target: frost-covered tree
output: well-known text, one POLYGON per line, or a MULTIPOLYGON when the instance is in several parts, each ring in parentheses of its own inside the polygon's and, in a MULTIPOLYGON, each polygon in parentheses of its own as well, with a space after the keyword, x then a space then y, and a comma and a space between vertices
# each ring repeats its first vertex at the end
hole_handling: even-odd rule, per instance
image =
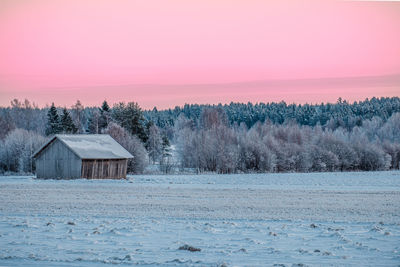
POLYGON ((15 129, 15 125, 13 124, 11 119, 8 113, 4 113, 6 114, 0 114, 0 140, 4 139, 9 132, 14 129, 15 129))
POLYGON ((337 129, 334 133, 328 130, 324 132, 318 132, 314 137, 314 144, 318 147, 320 152, 327 154, 332 156, 324 158, 327 165, 327 171, 334 171, 338 170, 343 171, 353 170, 357 168, 359 161, 358 155, 357 155, 352 147, 349 143, 350 141, 347 132, 342 129, 337 129))
POLYGON ((393 169, 400 169, 400 143, 393 142, 393 143, 388 141, 384 141, 381 145, 384 152, 391 156, 391 160, 390 167, 393 169))
POLYGON ((226 114, 222 107, 219 107, 215 108, 204 108, 200 116, 200 124, 203 129, 210 129, 214 127, 216 127, 220 125, 227 125, 228 123, 227 115, 226 114))
POLYGON ((390 168, 391 156, 384 151, 376 142, 371 142, 368 138, 363 129, 364 128, 356 127, 349 133, 349 139, 350 143, 356 154, 359 161, 358 165, 358 169, 369 171, 376 170, 386 170, 390 168))
POLYGON ((356 142, 353 146, 359 158, 359 163, 358 168, 362 170, 368 171, 383 170, 389 170, 391 161, 391 156, 383 151, 383 149, 378 146, 374 144, 368 143, 356 142))
POLYGON ((83 105, 80 101, 81 100, 77 100, 76 102, 71 108, 72 117, 74 125, 77 127, 77 133, 81 134, 84 133, 85 133, 85 127, 87 120, 84 110, 85 109, 83 105))
POLYGON ((101 133, 102 129, 100 125, 100 112, 98 109, 94 109, 91 113, 88 120, 88 133, 93 134, 97 134, 101 133))
POLYGON ((110 122, 108 126, 103 132, 111 136, 122 146, 134 156, 134 158, 128 161, 128 172, 133 173, 142 173, 147 165, 147 156, 148 158, 147 152, 144 146, 141 141, 137 137, 132 135, 126 130, 117 124, 112 122, 110 122))
POLYGON ((168 173, 172 170, 174 163, 172 158, 172 154, 171 147, 169 140, 165 134, 162 138, 162 153, 160 163, 160 170, 164 173, 168 173))
POLYGON ((13 172, 26 173, 30 172, 31 174, 35 169, 35 163, 32 157, 34 152, 42 146, 45 142, 46 138, 34 132, 21 129, 15 129, 9 133, 1 144, 0 155, 0 166, 2 166, 3 170, 13 172))
POLYGON ((162 156, 163 158, 167 157, 171 157, 172 155, 171 151, 171 147, 168 137, 164 135, 162 138, 162 156))
POLYGON ((331 151, 327 150, 324 149, 319 146, 315 145, 311 145, 311 146, 307 148, 309 149, 310 153, 309 152, 311 163, 312 164, 310 170, 313 171, 321 172, 330 171, 336 171, 338 168, 339 163, 339 159, 338 156, 331 151))
POLYGON ((149 130, 148 137, 146 145, 148 151, 149 157, 152 161, 153 165, 155 162, 160 160, 162 156, 162 139, 159 128, 155 125, 150 125, 149 130))
POLYGON ((179 141, 176 144, 178 154, 182 169, 186 167, 191 168, 198 168, 199 166, 199 156, 200 156, 197 150, 201 146, 197 145, 197 139, 196 133, 192 130, 188 128, 185 128, 181 130, 179 141))
POLYGON ((386 122, 377 132, 381 140, 385 140, 393 142, 400 144, 400 112, 392 115, 386 122))
POLYGON ((272 150, 270 140, 271 136, 261 136, 259 131, 257 131, 261 129, 256 127, 247 132, 240 136, 239 141, 239 152, 238 167, 240 171, 247 172, 251 171, 256 172, 271 172, 275 170, 277 162, 276 155, 272 150))
POLYGON ((42 113, 40 109, 33 103, 26 99, 24 101, 20 101, 17 99, 13 99, 10 104, 11 104, 11 108, 8 113, 8 115, 15 128, 22 128, 28 130, 35 130, 39 128, 37 127, 42 127, 42 113))

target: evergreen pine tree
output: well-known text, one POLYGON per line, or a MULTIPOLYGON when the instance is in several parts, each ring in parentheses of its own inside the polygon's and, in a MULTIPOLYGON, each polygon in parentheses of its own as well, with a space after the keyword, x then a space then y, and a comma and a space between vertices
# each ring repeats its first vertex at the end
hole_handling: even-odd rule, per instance
POLYGON ((62 129, 60 124, 60 120, 58 115, 57 110, 54 104, 53 102, 47 114, 48 119, 46 128, 45 133, 47 136, 60 133, 62 129))
POLYGON ((106 100, 104 100, 104 102, 102 104, 101 110, 106 111, 104 112, 109 112, 110 110, 110 108, 106 100))
POLYGON ((147 137, 145 145, 146 149, 149 150, 148 147, 148 139, 150 135, 150 129, 153 125, 154 127, 154 122, 150 120, 146 122, 144 130, 145 130, 145 134, 147 137))
POLYGON ((65 107, 63 110, 63 113, 61 117, 61 124, 62 132, 65 133, 70 134, 74 134, 76 133, 78 129, 77 128, 74 124, 70 115, 67 109, 65 107))
POLYGON ((98 132, 100 132, 104 129, 107 128, 110 121, 110 108, 106 100, 104 100, 104 101, 100 109, 99 108, 100 114, 100 115, 98 119, 98 132))
POLYGON ((124 102, 114 106, 112 112, 113 119, 130 133, 137 136, 144 143, 146 143, 148 138, 144 127, 145 121, 142 111, 137 102, 129 102, 126 106, 124 102))

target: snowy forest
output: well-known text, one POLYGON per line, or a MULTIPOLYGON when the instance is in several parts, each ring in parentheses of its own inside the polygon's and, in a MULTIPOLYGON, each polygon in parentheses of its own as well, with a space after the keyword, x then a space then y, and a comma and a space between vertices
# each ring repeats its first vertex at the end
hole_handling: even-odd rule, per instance
POLYGON ((263 103, 251 104, 233 103, 222 105, 187 105, 166 110, 142 110, 137 102, 119 103, 111 106, 105 101, 98 107, 85 107, 79 100, 70 108, 53 105, 40 108, 28 100, 22 101, 14 99, 9 107, 0 107, 0 173, 34 173, 35 165, 31 155, 55 134, 109 134, 134 155, 134 159, 130 160, 128 167, 129 173, 144 173, 148 165, 157 166, 159 172, 163 173, 192 171, 198 173, 205 172, 228 173, 265 172, 292 172, 363 171, 399 169, 400 153, 400 98, 374 98, 352 103, 340 99, 335 103, 306 105, 279 103, 263 103))

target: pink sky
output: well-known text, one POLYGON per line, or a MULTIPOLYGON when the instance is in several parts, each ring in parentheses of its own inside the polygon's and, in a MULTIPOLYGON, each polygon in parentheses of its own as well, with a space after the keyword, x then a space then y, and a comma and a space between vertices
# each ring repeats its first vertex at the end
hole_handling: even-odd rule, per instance
POLYGON ((71 106, 78 98, 86 105, 99 105, 105 99, 112 103, 120 101, 137 101, 144 108, 165 108, 186 103, 251 102, 282 101, 304 103, 335 102, 338 97, 352 101, 374 96, 400 96, 400 2, 301 1, 233 0, 65 0, 1 0, 0 5, 0 106, 7 106, 12 98, 28 99, 42 106, 53 101, 60 106, 71 106))

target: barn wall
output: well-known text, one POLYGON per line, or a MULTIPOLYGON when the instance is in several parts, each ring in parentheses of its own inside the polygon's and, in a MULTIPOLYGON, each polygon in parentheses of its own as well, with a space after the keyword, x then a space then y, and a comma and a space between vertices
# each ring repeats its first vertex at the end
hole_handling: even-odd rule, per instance
POLYGON ((56 139, 45 149, 40 153, 36 159, 36 172, 37 178, 52 179, 64 179, 81 178, 81 159, 74 154, 69 148, 60 141, 56 139))
POLYGON ((82 177, 89 179, 125 179, 127 171, 127 159, 98 159, 96 160, 82 160, 82 177))

